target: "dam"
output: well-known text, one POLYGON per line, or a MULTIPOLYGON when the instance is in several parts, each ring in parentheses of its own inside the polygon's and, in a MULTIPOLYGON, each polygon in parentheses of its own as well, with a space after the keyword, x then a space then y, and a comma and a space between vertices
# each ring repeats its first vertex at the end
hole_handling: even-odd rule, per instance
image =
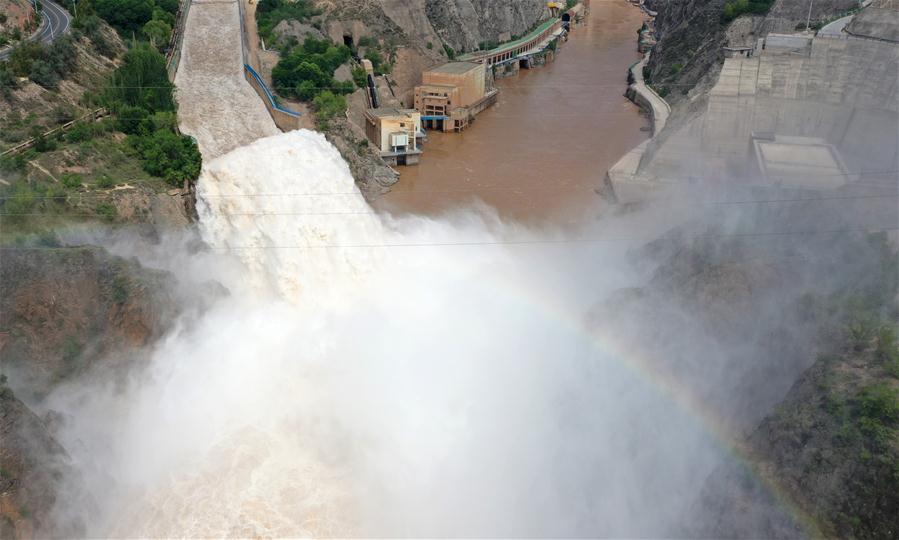
POLYGON ((706 192, 725 186, 746 191, 772 189, 812 193, 833 190, 871 195, 895 193, 899 154, 896 126, 899 121, 899 44, 888 34, 876 35, 877 24, 865 24, 868 19, 882 20, 885 12, 896 15, 899 10, 872 6, 851 17, 844 18, 838 29, 826 28, 820 33, 768 34, 742 55, 727 58, 703 106, 697 103, 700 113, 672 125, 640 150, 638 167, 625 171, 624 160, 610 172, 610 182, 619 201, 627 203, 662 197, 669 189, 706 192), (786 168, 794 169, 791 174, 768 174, 773 170, 786 168), (852 35, 852 28, 866 35, 852 35))

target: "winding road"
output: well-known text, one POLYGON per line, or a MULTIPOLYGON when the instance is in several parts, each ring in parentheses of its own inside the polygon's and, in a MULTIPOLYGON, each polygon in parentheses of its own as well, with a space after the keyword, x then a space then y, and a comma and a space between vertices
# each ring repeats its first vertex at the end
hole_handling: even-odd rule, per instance
MULTIPOLYGON (((44 43, 50 43, 60 36, 69 31, 71 24, 71 16, 66 10, 56 3, 49 0, 43 0, 42 19, 40 27, 33 35, 28 38, 28 41, 39 40, 44 43)), ((13 47, 6 47, 0 50, 0 61, 6 60, 12 51, 13 47)))

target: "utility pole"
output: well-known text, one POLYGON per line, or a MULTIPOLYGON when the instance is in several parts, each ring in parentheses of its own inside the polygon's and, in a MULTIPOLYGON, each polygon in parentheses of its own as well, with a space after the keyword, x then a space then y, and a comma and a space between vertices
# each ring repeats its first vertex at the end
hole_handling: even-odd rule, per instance
POLYGON ((809 9, 807 19, 806 32, 808 33, 810 29, 810 19, 812 11, 813 1, 815 0, 809 0, 809 9))

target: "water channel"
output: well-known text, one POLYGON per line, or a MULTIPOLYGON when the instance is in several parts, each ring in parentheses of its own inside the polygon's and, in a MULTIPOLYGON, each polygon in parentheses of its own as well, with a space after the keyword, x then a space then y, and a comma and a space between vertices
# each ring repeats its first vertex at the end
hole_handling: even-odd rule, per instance
POLYGON ((594 191, 600 185, 608 168, 647 136, 648 120, 624 97, 626 68, 640 57, 636 49, 636 33, 644 18, 642 11, 623 0, 594 0, 586 23, 573 28, 554 62, 496 81, 501 93, 497 104, 479 115, 468 129, 460 134, 430 131, 419 166, 399 167, 401 181, 375 205, 381 210, 434 215, 474 204, 479 200, 496 209, 502 217, 534 223, 561 223, 583 219, 585 213, 596 213, 602 202, 594 191))

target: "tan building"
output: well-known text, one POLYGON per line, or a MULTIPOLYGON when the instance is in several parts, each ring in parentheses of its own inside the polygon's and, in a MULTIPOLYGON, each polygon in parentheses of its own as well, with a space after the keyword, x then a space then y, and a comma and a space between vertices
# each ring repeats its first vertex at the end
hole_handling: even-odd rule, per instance
POLYGON ((412 109, 381 108, 377 109, 368 109, 365 113, 366 127, 366 136, 379 150, 382 158, 390 165, 410 165, 418 163, 421 152, 418 143, 418 138, 421 132, 421 116, 419 112, 412 109))
POLYGON ((414 106, 421 114, 425 126, 434 129, 440 129, 444 131, 458 131, 467 126, 469 120, 488 106, 495 102, 497 92, 494 88, 488 91, 486 79, 486 65, 482 63, 468 62, 450 62, 424 72, 422 76, 422 84, 414 89, 414 106))

